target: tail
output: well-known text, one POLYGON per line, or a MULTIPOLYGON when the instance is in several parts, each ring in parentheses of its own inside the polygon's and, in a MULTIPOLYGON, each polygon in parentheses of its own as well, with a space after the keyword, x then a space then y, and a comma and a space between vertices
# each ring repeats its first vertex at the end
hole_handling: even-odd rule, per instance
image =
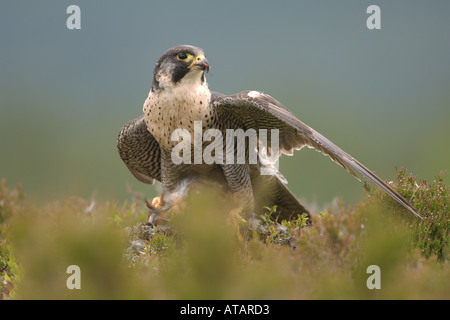
POLYGON ((284 220, 289 220, 302 214, 307 214, 308 218, 310 218, 310 213, 300 202, 297 198, 287 187, 284 182, 284 177, 277 175, 260 175, 253 180, 253 185, 255 200, 255 211, 257 214, 261 214, 265 211, 265 207, 271 208, 275 205, 277 207, 276 212, 274 217, 279 221, 284 220))

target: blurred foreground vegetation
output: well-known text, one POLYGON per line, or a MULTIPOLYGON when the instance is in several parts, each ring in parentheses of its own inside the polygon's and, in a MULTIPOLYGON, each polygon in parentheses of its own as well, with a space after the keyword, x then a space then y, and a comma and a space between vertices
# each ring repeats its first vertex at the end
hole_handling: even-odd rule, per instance
POLYGON ((401 168, 391 185, 410 201, 425 219, 420 222, 377 189, 366 186, 367 196, 357 205, 346 207, 342 202, 323 213, 312 214, 312 227, 303 216, 291 221, 275 222, 276 208, 268 208, 258 223, 242 219, 229 200, 207 188, 198 190, 189 196, 184 213, 172 213, 170 224, 155 227, 147 223, 148 213, 143 196, 135 193, 130 201, 124 203, 110 202, 99 203, 77 197, 40 205, 28 202, 20 185, 9 187, 4 179, 0 184, 0 297, 4 299, 450 299, 449 224, 448 202, 450 188, 444 182, 445 173, 441 172, 432 183, 419 179, 401 168), (81 289, 68 290, 66 268, 71 265, 78 265, 81 271, 81 289), (369 290, 366 285, 369 265, 378 265, 381 271, 381 289, 369 290))

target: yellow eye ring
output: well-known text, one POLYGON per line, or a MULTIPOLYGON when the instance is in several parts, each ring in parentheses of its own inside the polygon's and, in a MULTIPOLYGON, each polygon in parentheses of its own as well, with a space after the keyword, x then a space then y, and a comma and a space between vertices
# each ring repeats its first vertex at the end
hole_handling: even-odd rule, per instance
POLYGON ((192 55, 188 53, 181 52, 176 55, 176 58, 181 61, 188 61, 192 59, 192 55))

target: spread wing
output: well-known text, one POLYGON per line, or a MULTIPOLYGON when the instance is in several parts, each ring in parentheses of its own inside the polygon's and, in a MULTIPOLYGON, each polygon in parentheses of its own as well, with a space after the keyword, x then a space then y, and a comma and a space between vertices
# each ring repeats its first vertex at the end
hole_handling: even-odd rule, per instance
POLYGON ((117 145, 120 157, 134 176, 140 181, 144 183, 153 184, 155 180, 161 181, 161 164, 160 166, 161 153, 159 144, 155 139, 148 131, 144 118, 141 116, 125 124, 120 131, 117 141, 117 145))
POLYGON ((294 150, 299 150, 305 146, 315 149, 320 152, 329 157, 335 162, 346 169, 350 173, 360 180, 353 170, 358 172, 367 179, 379 187, 417 217, 423 219, 416 211, 414 207, 396 191, 366 167, 354 158, 345 152, 322 135, 296 118, 292 113, 279 102, 270 96, 256 91, 245 91, 234 95, 223 95, 215 93, 212 96, 212 104, 214 105, 217 115, 223 122, 227 123, 228 128, 240 128, 244 130, 251 128, 256 130, 263 129, 279 129, 279 148, 281 153, 292 155, 294 150))

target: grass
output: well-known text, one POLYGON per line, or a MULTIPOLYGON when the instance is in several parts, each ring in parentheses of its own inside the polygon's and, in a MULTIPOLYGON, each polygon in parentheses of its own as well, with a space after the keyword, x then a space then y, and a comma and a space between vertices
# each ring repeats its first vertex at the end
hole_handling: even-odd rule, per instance
POLYGON ((207 187, 190 194, 184 212, 173 212, 170 217, 170 224, 156 227, 145 223, 148 215, 143 197, 137 194, 128 202, 121 204, 114 202, 101 203, 76 197, 43 205, 28 203, 20 185, 9 187, 4 180, 0 184, 0 296, 4 299, 450 299, 448 186, 444 184, 445 173, 441 172, 431 183, 413 176, 404 169, 400 169, 391 185, 411 202, 424 217, 423 221, 416 220, 378 189, 367 187, 367 195, 359 204, 346 207, 342 200, 336 208, 329 208, 327 212, 313 214, 310 222, 306 217, 299 216, 289 221, 275 222, 276 207, 270 209, 256 222, 242 219, 232 202, 207 187), (81 290, 69 290, 66 286, 67 275, 66 270, 69 265, 79 265, 81 272, 81 290), (366 282, 368 277, 367 268, 372 265, 379 265, 381 274, 381 289, 367 289, 366 282))

